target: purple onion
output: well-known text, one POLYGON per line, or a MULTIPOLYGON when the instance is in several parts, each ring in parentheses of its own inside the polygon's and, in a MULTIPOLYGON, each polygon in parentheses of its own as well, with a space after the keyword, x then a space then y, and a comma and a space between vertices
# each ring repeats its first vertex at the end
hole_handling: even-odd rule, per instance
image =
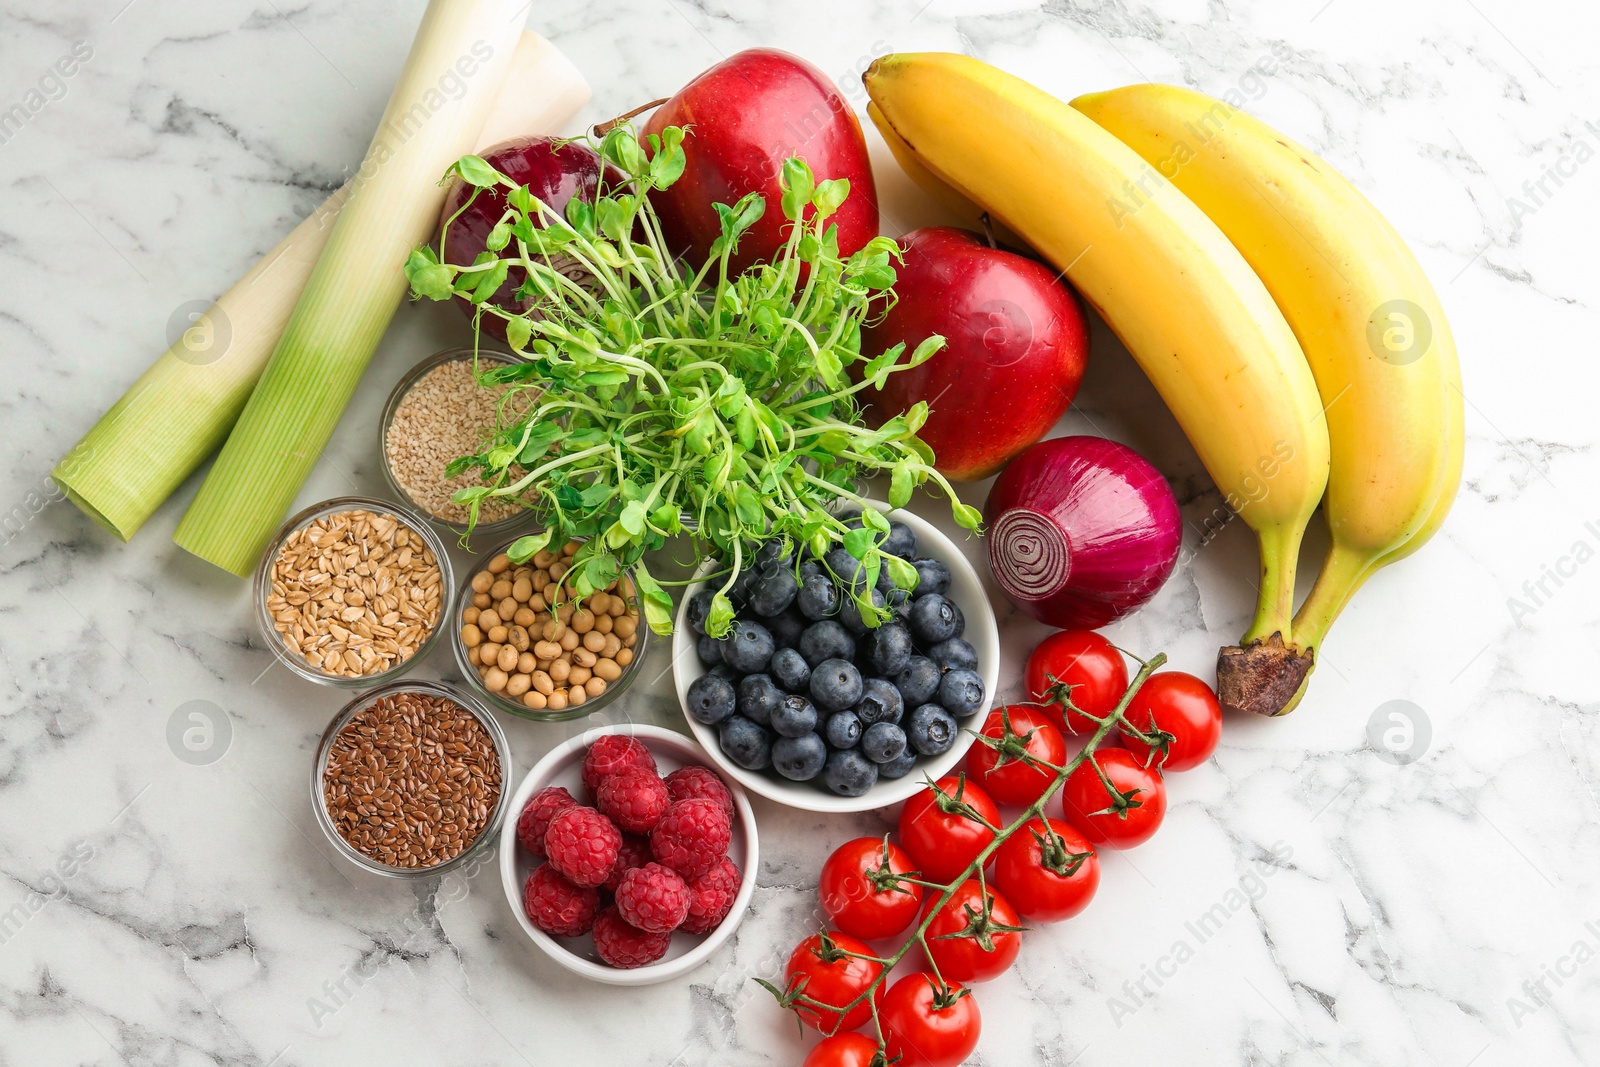
POLYGON ((1164 477, 1138 453, 1116 442, 1093 436, 1069 436, 1036 443, 1012 460, 994 483, 985 506, 986 541, 992 573, 1009 598, 1026 614, 1054 627, 1097 629, 1133 611, 1150 599, 1174 570, 1182 531, 1177 503, 1164 477))

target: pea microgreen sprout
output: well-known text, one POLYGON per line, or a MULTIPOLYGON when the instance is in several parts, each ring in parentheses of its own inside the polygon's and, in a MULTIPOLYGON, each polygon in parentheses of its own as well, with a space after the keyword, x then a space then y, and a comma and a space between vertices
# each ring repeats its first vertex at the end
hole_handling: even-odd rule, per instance
MULTIPOLYGON (((1052 775, 1049 787, 1015 819, 1000 828, 992 825, 960 796, 961 785, 949 793, 929 778, 938 808, 947 813, 958 812, 989 827, 996 834, 977 856, 948 883, 934 883, 916 873, 873 872, 873 885, 879 892, 882 879, 924 887, 930 901, 900 947, 888 955, 861 954, 840 949, 823 930, 818 955, 825 963, 846 955, 879 963, 883 969, 847 1004, 824 1003, 806 994, 803 975, 783 990, 766 980, 756 979, 787 1010, 800 1006, 816 1009, 815 1017, 843 1019, 862 1003, 870 1004, 881 1058, 887 1057, 887 1043, 875 996, 900 961, 920 945, 932 970, 936 998, 943 1006, 969 991, 953 989, 939 973, 932 955, 926 953, 928 930, 940 912, 967 880, 977 878, 981 891, 982 908, 965 905, 965 927, 935 939, 971 938, 987 949, 995 933, 1019 929, 996 920, 992 914, 993 896, 986 887, 984 869, 994 854, 1011 836, 1029 827, 1068 778, 1115 729, 1139 740, 1153 743, 1155 737, 1132 726, 1125 716, 1134 696, 1147 679, 1166 662, 1166 656, 1159 653, 1141 665, 1116 706, 1103 717, 1086 716, 1099 723, 1080 752, 1060 767, 1029 754, 1006 716, 1002 716, 1002 737, 986 739, 1006 753, 1052 775)), ((1049 830, 1049 841, 1041 840, 1045 850, 1044 860, 1058 873, 1070 876, 1091 854, 1068 852, 1062 839, 1049 830)), ((1097 761, 1092 761, 1112 802, 1106 813, 1120 812, 1138 804, 1133 795, 1120 792, 1107 780, 1097 761)), ((1070 694, 1061 694, 1064 710, 1083 712, 1070 704, 1070 694)))
POLYGON ((845 180, 819 180, 799 157, 781 165, 781 209, 789 222, 787 241, 772 260, 730 274, 730 259, 745 232, 770 208, 759 194, 716 206, 722 229, 704 264, 674 260, 648 194, 676 182, 686 165, 682 128, 669 127, 642 144, 632 126, 623 123, 592 144, 609 167, 593 202, 573 198, 561 214, 476 156, 462 157, 446 174, 473 186, 472 196, 503 189, 507 207, 474 265, 455 267, 427 246, 413 251, 406 268, 414 295, 439 300, 463 296, 476 307, 476 327, 488 316, 504 320, 507 342, 528 362, 482 370, 480 383, 536 394, 524 415, 504 418, 481 452, 452 462, 447 475, 478 470, 483 484, 456 492, 474 528, 484 499, 516 499, 542 519, 546 532, 518 539, 508 553, 521 562, 551 544, 580 539, 569 585, 581 597, 631 568, 652 630, 670 634, 672 600, 641 559, 671 538, 688 535, 697 560, 720 559, 720 582, 705 625, 713 637, 727 633, 735 615, 728 593, 760 544, 781 537, 821 557, 838 544, 862 563, 867 582, 855 586, 857 605, 869 627, 888 617, 870 598, 880 572, 907 591, 917 583, 914 567, 881 551, 889 521, 859 495, 864 478, 887 477, 891 506, 902 507, 921 484, 943 493, 959 526, 977 531, 982 514, 959 501, 917 433, 929 414, 922 402, 869 430, 863 425, 859 391, 929 359, 945 342, 932 336, 908 355, 900 344, 868 360, 860 352, 862 326, 892 300, 898 247, 881 236, 847 257, 839 252, 837 226, 828 222, 851 193, 845 180), (500 307, 492 297, 509 277, 522 277, 515 308, 500 307), (854 526, 837 513, 845 504, 862 509, 854 526))

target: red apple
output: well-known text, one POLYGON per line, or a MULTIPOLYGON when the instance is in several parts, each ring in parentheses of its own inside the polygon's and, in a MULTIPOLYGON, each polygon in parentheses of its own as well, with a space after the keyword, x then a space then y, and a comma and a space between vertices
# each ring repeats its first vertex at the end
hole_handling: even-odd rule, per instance
POLYGON ((743 51, 702 73, 656 111, 645 126, 645 134, 658 134, 667 126, 690 127, 685 139, 686 171, 671 187, 651 194, 671 250, 698 265, 704 261, 721 228, 713 203, 733 204, 750 192, 764 195, 767 212, 741 239, 729 269, 736 273, 756 262, 772 259, 786 240, 789 223, 782 213, 779 177, 783 160, 796 155, 808 162, 817 179, 849 179, 851 195, 829 222, 838 224, 838 250, 847 257, 878 234, 877 200, 867 149, 857 117, 834 83, 812 64, 780 50, 763 48, 743 51))
MULTIPOLYGON (((575 196, 592 202, 597 195, 602 162, 593 150, 580 142, 562 143, 548 137, 526 137, 507 140, 479 154, 491 165, 520 185, 524 185, 556 213, 564 212, 568 201, 575 196)), ((442 260, 458 266, 469 266, 486 248, 487 237, 507 208, 504 188, 479 191, 473 202, 452 221, 473 189, 458 178, 449 189, 441 216, 441 225, 446 225, 442 260)), ((518 299, 514 294, 527 278, 523 270, 514 267, 490 301, 503 309, 525 311, 531 301, 518 299)), ((505 319, 486 314, 482 320, 483 331, 505 341, 505 319)), ((456 302, 470 318, 477 311, 473 303, 457 295, 456 302)))
POLYGON ((934 450, 937 468, 953 480, 976 480, 989 476, 1047 433, 1070 406, 1084 375, 1088 351, 1088 330, 1075 294, 1050 268, 1034 260, 990 246, 981 235, 954 227, 929 227, 909 232, 900 241, 905 256, 894 287, 898 301, 881 320, 863 331, 862 350, 869 358, 902 341, 908 354, 930 335, 944 335, 948 346, 917 367, 890 373, 883 391, 867 390, 879 419, 900 413, 919 401, 927 401, 932 412, 918 435, 934 450))

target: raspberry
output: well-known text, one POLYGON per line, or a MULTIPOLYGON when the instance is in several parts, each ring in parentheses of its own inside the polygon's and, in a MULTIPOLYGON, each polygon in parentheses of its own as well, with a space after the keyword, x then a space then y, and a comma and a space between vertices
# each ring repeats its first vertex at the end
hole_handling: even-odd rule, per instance
POLYGON ((731 823, 735 810, 731 792, 719 776, 709 768, 701 766, 686 766, 667 775, 665 781, 671 801, 696 798, 715 800, 728 815, 731 823))
POLYGON ((599 896, 595 889, 576 886, 546 863, 535 869, 525 883, 524 904, 528 918, 541 930, 555 937, 575 937, 590 931, 599 908, 599 896))
POLYGON ((619 734, 610 734, 599 737, 586 753, 582 766, 582 781, 592 797, 596 795, 600 782, 606 777, 631 767, 639 767, 655 773, 656 769, 654 758, 644 744, 631 736, 619 734))
POLYGON ((671 868, 686 880, 692 881, 712 869, 725 854, 730 843, 731 827, 728 815, 712 800, 694 798, 675 802, 651 832, 651 852, 657 861, 671 868))
POLYGON ((557 813, 551 821, 544 838, 544 844, 550 863, 556 870, 578 886, 595 887, 605 882, 615 864, 622 840, 620 831, 602 814, 590 807, 573 805, 557 813))
POLYGON ((660 960, 665 954, 671 942, 671 933, 649 933, 630 926, 620 916, 615 907, 609 907, 600 912, 594 923, 593 933, 596 952, 604 963, 620 969, 632 969, 660 960))
POLYGON ((597 793, 597 807, 623 830, 636 833, 648 833, 665 813, 671 803, 665 783, 653 771, 635 767, 631 767, 601 779, 597 793))
POLYGON ((537 859, 545 859, 544 835, 553 816, 568 807, 575 806, 577 802, 565 787, 553 786, 541 790, 531 798, 520 814, 517 825, 517 839, 537 859))
POLYGON ((728 915, 741 885, 742 874, 732 860, 726 856, 707 873, 689 884, 689 904, 688 913, 680 929, 689 934, 705 934, 716 928, 728 915))
POLYGON ((623 834, 623 841, 611 873, 602 888, 610 892, 615 893, 623 877, 628 871, 651 862, 651 852, 648 838, 630 834, 623 834))
POLYGON ((648 863, 625 874, 616 891, 616 909, 623 920, 637 929, 652 933, 669 933, 683 922, 690 904, 690 892, 684 880, 672 870, 658 863, 648 863))

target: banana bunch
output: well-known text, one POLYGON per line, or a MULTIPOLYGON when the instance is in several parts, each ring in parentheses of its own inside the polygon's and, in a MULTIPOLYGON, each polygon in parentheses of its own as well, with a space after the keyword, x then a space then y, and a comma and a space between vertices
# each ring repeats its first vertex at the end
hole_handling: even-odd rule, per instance
POLYGON ((1240 641, 1218 655, 1218 689, 1225 706, 1277 716, 1293 709, 1302 696, 1329 625, 1372 572, 1417 550, 1441 525, 1460 483, 1463 433, 1459 367, 1447 322, 1431 285, 1401 238, 1360 193, 1316 156, 1238 109, 1190 90, 1146 84, 1080 97, 1069 105, 980 61, 950 53, 886 55, 865 73, 870 115, 911 178, 943 198, 958 194, 991 213, 1062 270, 1129 349, 1166 401, 1227 501, 1258 536, 1262 557, 1260 595, 1253 623, 1240 641), (1318 502, 1324 502, 1332 548, 1299 614, 1293 612, 1295 570, 1302 535, 1318 502))

